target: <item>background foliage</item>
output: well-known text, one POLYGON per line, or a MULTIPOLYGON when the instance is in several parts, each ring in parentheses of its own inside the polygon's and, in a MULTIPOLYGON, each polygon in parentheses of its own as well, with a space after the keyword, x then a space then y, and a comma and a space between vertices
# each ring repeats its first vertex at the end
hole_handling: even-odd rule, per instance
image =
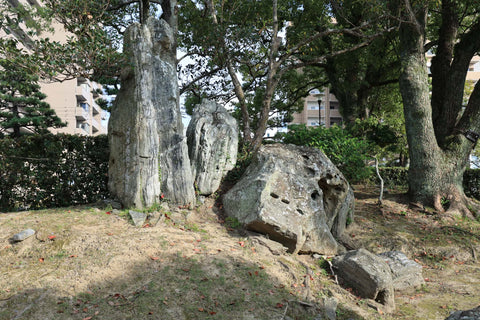
POLYGON ((368 153, 373 146, 369 142, 352 136, 349 132, 336 125, 330 128, 320 127, 307 127, 304 125, 290 125, 288 133, 282 133, 278 135, 284 143, 289 143, 297 145, 303 145, 317 148, 322 150, 339 169, 351 183, 358 182, 366 178, 370 175, 370 171, 365 162, 369 159, 368 153))
POLYGON ((28 135, 22 136, 18 139, 5 138, 0 140, 0 210, 4 211, 58 207, 90 203, 106 198, 108 194, 107 187, 108 158, 109 154, 107 136, 90 137, 71 135, 48 135, 28 135))

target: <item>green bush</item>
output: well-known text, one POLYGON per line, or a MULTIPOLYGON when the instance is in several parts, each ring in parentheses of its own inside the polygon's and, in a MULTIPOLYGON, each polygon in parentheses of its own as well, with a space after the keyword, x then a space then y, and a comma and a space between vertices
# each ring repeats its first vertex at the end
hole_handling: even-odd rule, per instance
POLYGON ((0 210, 4 211, 9 210, 36 209, 74 205, 94 202, 107 196, 108 162, 109 153, 108 148, 108 141, 106 136, 90 137, 60 134, 56 135, 49 134, 45 135, 26 135, 16 139, 6 138, 0 139, 0 210))
MULTIPOLYGON (((387 188, 391 188, 396 187, 396 188, 401 187, 405 188, 408 187, 408 168, 402 167, 380 167, 379 170, 385 185, 387 188)), ((372 168, 372 174, 369 180, 374 183, 379 183, 379 180, 374 168, 372 168)))
POLYGON ((464 179, 463 184, 465 192, 466 195, 477 199, 480 200, 480 169, 467 169, 464 174, 464 179))
POLYGON ((371 170, 366 166, 366 162, 371 145, 366 141, 354 137, 347 131, 337 126, 329 128, 321 127, 307 127, 304 125, 291 125, 288 132, 279 134, 279 138, 285 143, 314 147, 322 150, 339 169, 351 183, 359 182, 370 176, 371 170))

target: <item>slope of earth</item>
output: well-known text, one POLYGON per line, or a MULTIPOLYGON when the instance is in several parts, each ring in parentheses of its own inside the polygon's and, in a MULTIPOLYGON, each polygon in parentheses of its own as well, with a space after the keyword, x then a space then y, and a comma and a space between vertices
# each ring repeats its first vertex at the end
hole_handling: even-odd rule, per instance
POLYGON ((391 250, 401 250, 409 257, 424 265, 425 286, 396 294, 397 312, 387 315, 367 301, 336 285, 326 259, 316 259, 307 255, 296 256, 280 252, 267 243, 254 242, 251 234, 241 229, 234 220, 223 217, 220 203, 211 197, 194 210, 165 207, 157 211, 143 228, 135 228, 127 217, 127 211, 115 212, 93 206, 65 208, 49 210, 0 214, 0 319, 286 319, 314 319, 327 310, 336 314, 336 319, 445 319, 455 309, 470 309, 478 305, 480 298, 480 268, 476 262, 480 235, 479 223, 465 220, 441 220, 438 216, 411 211, 400 194, 387 195, 382 208, 378 206, 372 189, 356 188, 356 220, 348 230, 350 237, 345 243, 354 248, 364 247, 376 253, 391 250), (13 243, 9 240, 13 234, 28 228, 36 229, 36 234, 22 242, 13 243))

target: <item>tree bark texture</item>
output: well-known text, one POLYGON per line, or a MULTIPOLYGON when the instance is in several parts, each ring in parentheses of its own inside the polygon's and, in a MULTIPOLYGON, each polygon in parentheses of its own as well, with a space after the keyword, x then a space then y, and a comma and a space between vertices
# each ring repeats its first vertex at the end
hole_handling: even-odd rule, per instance
MULTIPOLYGON (((401 24, 400 31, 400 37, 402 72, 400 78, 400 88, 403 100, 407 137, 411 162, 409 170, 409 192, 413 200, 434 207, 439 211, 443 211, 444 200, 449 200, 450 204, 449 210, 453 213, 459 213, 469 215, 467 208, 467 201, 462 187, 463 175, 468 162, 468 156, 473 145, 461 134, 435 130, 429 91, 428 76, 425 54, 425 26, 427 15, 426 7, 421 9, 417 6, 415 12, 409 11, 404 19, 409 21, 401 24)), ((445 126, 449 126, 449 122, 444 122, 445 126)))

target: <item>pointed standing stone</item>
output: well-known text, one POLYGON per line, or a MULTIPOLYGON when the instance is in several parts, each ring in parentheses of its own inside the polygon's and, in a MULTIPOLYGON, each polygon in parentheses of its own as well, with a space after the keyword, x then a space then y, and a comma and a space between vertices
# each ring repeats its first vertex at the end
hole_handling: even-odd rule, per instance
POLYGON ((148 207, 159 201, 161 193, 174 203, 184 205, 194 203, 195 197, 192 177, 178 102, 178 89, 174 51, 174 35, 170 26, 163 20, 149 18, 145 24, 133 24, 126 30, 124 48, 128 61, 122 72, 121 87, 112 109, 108 130, 110 148, 109 171, 109 191, 126 207, 134 207, 139 208, 148 207))

